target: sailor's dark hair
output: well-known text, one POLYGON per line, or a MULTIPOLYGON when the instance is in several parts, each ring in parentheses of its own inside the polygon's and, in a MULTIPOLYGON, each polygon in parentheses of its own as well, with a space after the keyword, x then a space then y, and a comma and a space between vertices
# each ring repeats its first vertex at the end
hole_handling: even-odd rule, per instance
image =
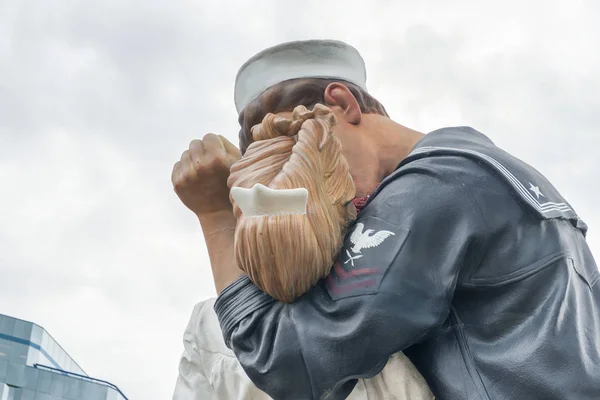
POLYGON ((239 123, 241 128, 239 134, 239 146, 243 155, 252 141, 251 128, 260 123, 268 113, 292 112, 296 106, 302 105, 310 109, 319 103, 326 104, 324 94, 328 85, 334 82, 340 82, 347 86, 356 99, 363 113, 372 114, 388 115, 383 105, 368 93, 359 87, 351 83, 337 80, 313 78, 303 78, 282 82, 270 88, 246 106, 239 115, 239 123))

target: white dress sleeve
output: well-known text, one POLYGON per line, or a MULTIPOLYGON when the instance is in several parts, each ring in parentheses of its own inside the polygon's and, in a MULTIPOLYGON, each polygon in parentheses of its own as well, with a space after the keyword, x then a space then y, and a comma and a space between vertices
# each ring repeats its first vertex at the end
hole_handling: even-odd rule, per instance
POLYGON ((375 376, 369 379, 359 380, 354 390, 347 399, 349 400, 360 400, 364 399, 375 400, 434 400, 434 397, 425 380, 412 363, 401 351, 391 356, 383 370, 375 376))
POLYGON ((216 314, 213 309, 215 299, 209 299, 196 305, 184 334, 184 351, 179 363, 179 374, 172 400, 271 400, 271 398, 254 386, 243 370, 232 351, 226 347, 216 314))
POLYGON ((207 380, 201 355, 197 350, 195 335, 197 331, 198 316, 203 307, 203 303, 199 303, 195 307, 189 322, 184 333, 183 338, 184 350, 179 363, 179 372, 173 396, 173 400, 212 400, 213 389, 207 380))

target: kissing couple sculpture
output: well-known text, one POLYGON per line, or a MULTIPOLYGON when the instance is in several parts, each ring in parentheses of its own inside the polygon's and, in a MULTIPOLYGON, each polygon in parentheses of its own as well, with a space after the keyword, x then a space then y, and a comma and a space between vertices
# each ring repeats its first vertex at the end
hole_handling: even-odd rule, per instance
MULTIPOLYGON (((359 210, 360 202, 355 201, 355 188, 346 160, 342 154, 340 141, 334 136, 335 117, 327 106, 316 104, 311 111, 303 106, 296 107, 290 119, 269 114, 251 130, 254 141, 248 148, 243 157, 232 166, 228 184, 237 224, 235 234, 235 255, 238 265, 263 292, 282 302, 292 302, 315 286, 324 284, 348 231, 359 210)), ((174 399, 270 399, 267 395, 254 386, 231 351, 225 345, 211 300, 197 305, 184 337, 185 352, 180 364, 180 371, 174 399)), ((369 379, 360 379, 348 399, 392 399, 431 400, 433 396, 424 379, 402 352, 392 356, 379 374, 369 379)))

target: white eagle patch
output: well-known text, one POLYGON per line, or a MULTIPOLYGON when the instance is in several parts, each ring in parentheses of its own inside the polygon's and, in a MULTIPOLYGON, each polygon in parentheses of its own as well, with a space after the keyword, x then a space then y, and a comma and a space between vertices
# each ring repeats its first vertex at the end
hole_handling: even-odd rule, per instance
POLYGON ((354 245, 351 249, 352 252, 357 253, 361 253, 361 250, 364 249, 376 247, 383 243, 389 236, 395 235, 395 233, 391 231, 387 230, 382 230, 375 233, 371 235, 374 231, 373 229, 368 229, 363 232, 364 227, 364 223, 357 223, 357 224, 350 238, 350 242, 354 245))

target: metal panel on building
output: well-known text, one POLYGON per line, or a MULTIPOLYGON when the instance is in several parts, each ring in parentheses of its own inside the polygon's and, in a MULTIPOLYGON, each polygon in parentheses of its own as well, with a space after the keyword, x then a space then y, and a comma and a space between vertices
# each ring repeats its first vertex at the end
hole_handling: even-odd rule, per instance
POLYGON ((113 384, 89 376, 45 330, 36 324, 0 314, 0 400, 127 400, 124 394, 113 384))

